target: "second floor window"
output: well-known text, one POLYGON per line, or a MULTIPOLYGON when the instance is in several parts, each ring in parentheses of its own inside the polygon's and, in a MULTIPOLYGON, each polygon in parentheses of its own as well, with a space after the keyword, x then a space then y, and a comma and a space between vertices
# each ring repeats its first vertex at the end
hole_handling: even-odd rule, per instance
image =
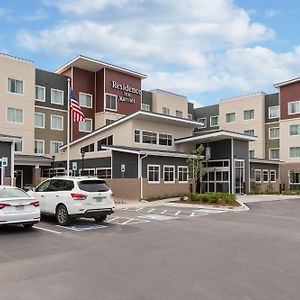
POLYGON ((51 129, 54 130, 58 130, 62 131, 63 129, 63 116, 51 115, 51 129))
POLYGON ((102 145, 103 146, 113 145, 113 135, 111 135, 109 136, 104 138, 98 141, 97 142, 97 151, 101 151, 105 149, 102 149, 102 145))
POLYGON ((23 124, 24 119, 23 114, 23 109, 14 108, 10 107, 8 107, 7 110, 7 121, 12 123, 16 123, 23 124))
POLYGON ((269 128, 269 139, 278 139, 279 137, 279 127, 271 127, 273 128, 269 128))
POLYGON ((44 140, 35 140, 35 153, 38 154, 44 154, 44 140))
POLYGON ((45 102, 45 87, 41 86, 35 86, 35 99, 39 101, 45 102))
POLYGON ((300 101, 296 101, 294 102, 290 102, 288 105, 288 111, 289 115, 293 114, 297 114, 300 113, 300 101))
POLYGON ((50 144, 50 148, 51 154, 55 154, 59 153, 59 149, 63 144, 63 142, 57 141, 51 141, 50 144))
POLYGON ((269 119, 278 118, 279 116, 279 106, 273 106, 269 107, 269 119))
POLYGON ((8 78, 8 92, 13 93, 19 94, 23 94, 25 92, 23 91, 24 87, 23 86, 24 84, 22 80, 17 80, 12 78, 8 78))
POLYGON ((280 152, 279 148, 271 148, 273 149, 269 149, 269 159, 273 160, 274 159, 279 159, 280 154, 278 153, 280 153, 279 150, 280 152))
POLYGON ((61 90, 53 89, 51 89, 51 102, 52 104, 63 105, 64 103, 64 98, 63 100, 64 94, 65 93, 61 90))
POLYGON ((252 128, 251 130, 246 130, 245 129, 244 134, 250 136, 255 136, 255 132, 252 128))
POLYGON ((80 121, 79 124, 79 131, 82 132, 91 132, 92 130, 92 119, 87 119, 86 117, 85 121, 80 121))
POLYGON ((235 113, 234 112, 232 113, 226 113, 226 123, 236 122, 235 121, 235 113))
POLYGON ((142 108, 141 106, 142 110, 146 111, 150 111, 150 105, 145 103, 142 103, 142 108))
POLYGON ((80 91, 79 96, 79 102, 80 106, 91 108, 92 108, 93 104, 92 106, 92 96, 91 94, 81 93, 80 91))
POLYGON ((116 112, 117 108, 117 97, 114 95, 106 94, 105 104, 105 108, 111 110, 115 110, 116 112))
POLYGON ((176 117, 182 118, 183 116, 183 112, 182 111, 176 110, 176 117))
POLYGON ((23 141, 21 140, 17 141, 15 143, 15 152, 22 152, 23 150, 23 141))
POLYGON ((211 116, 210 119, 210 127, 214 127, 218 126, 218 116, 211 116))
POLYGON ((166 115, 170 115, 171 114, 170 109, 171 108, 163 107, 162 108, 162 114, 166 115))
POLYGON ((45 114, 41 113, 35 113, 35 128, 45 128, 45 114))
POLYGON ((253 120, 254 118, 254 109, 250 110, 245 110, 244 113, 244 120, 253 120))

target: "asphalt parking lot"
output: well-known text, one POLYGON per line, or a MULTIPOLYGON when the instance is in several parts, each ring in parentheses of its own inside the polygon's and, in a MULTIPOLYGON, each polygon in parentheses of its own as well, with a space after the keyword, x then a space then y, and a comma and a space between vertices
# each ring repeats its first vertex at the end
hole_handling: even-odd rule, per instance
POLYGON ((128 299, 132 300, 139 299, 254 299, 260 300, 271 299, 300 299, 299 279, 300 275, 300 199, 250 204, 251 210, 243 212, 221 212, 201 211, 185 208, 171 208, 162 206, 126 209, 119 210, 108 218, 106 222, 99 224, 85 220, 75 223, 75 229, 58 227, 52 218, 45 219, 30 231, 24 231, 22 227, 9 227, 0 229, 0 299, 128 299), (86 229, 90 225, 100 227, 86 229))

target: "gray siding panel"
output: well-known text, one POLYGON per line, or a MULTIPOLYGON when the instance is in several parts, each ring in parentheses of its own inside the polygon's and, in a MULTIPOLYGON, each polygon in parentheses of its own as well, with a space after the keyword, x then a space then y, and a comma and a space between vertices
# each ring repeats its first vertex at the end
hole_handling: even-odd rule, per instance
POLYGON ((270 122, 274 122, 279 121, 279 118, 269 119, 269 107, 279 105, 279 94, 277 93, 273 93, 275 94, 266 95, 265 98, 265 121, 266 123, 270 122))
MULTIPOLYGON (((7 157, 8 159, 8 165, 5 169, 5 176, 8 177, 10 176, 10 172, 11 158, 11 143, 9 142, 1 142, 0 140, 0 157, 7 157)), ((1 173, 1 167, 0 169, 0 175, 1 173)))
POLYGON ((205 145, 211 147, 211 160, 226 159, 231 159, 231 140, 221 140, 223 141, 210 142, 209 144, 205 145))
POLYGON ((138 178, 138 156, 137 154, 125 153, 113 151, 112 154, 112 168, 113 178, 122 178, 121 168, 121 164, 125 164, 125 169, 124 178, 138 178))
POLYGON ((255 162, 251 162, 250 165, 251 166, 250 171, 250 178, 254 178, 254 175, 255 169, 266 170, 275 170, 276 172, 276 179, 279 179, 279 166, 278 164, 260 163, 255 162))
POLYGON ((219 128, 218 126, 214 127, 210 127, 210 117, 213 116, 219 115, 219 104, 214 104, 216 105, 205 106, 207 107, 202 107, 194 109, 194 119, 205 118, 206 118, 206 122, 207 124, 206 128, 203 128, 203 130, 217 129, 219 128))
POLYGON ((152 93, 148 91, 144 91, 143 89, 142 94, 142 103, 144 103, 150 105, 150 111, 154 110, 153 109, 152 101, 153 97, 152 98, 152 93))

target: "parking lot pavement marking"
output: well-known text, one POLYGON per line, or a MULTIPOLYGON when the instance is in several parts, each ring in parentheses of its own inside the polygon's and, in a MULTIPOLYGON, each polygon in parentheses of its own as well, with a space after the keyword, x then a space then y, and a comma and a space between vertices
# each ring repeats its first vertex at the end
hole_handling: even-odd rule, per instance
POLYGON ((128 210, 128 208, 123 208, 124 211, 128 210))
POLYGON ((108 223, 109 223, 120 218, 121 217, 116 217, 107 221, 105 222, 108 223))
POLYGON ((155 209, 154 207, 152 210, 151 208, 148 212, 148 213, 154 211, 155 209))
POLYGON ((150 223, 150 221, 148 220, 132 219, 134 220, 130 222, 130 225, 133 225, 145 223, 150 223))
POLYGON ((210 214, 215 214, 227 212, 225 210, 211 209, 200 209, 199 210, 195 210, 193 211, 203 213, 210 214))
POLYGON ((129 223, 135 219, 133 218, 130 219, 120 224, 121 225, 125 225, 129 223))
POLYGON ((91 230, 102 229, 108 227, 104 225, 92 224, 77 224, 75 225, 70 225, 66 226, 56 225, 57 226, 66 229, 78 232, 88 231, 91 230))
POLYGON ((36 229, 52 233, 57 234, 61 234, 62 232, 57 231, 44 228, 37 226, 33 226, 33 228, 37 228, 36 229))
POLYGON ((179 215, 181 211, 177 211, 175 214, 175 216, 179 215))
POLYGON ((136 209, 136 211, 139 211, 143 209, 143 207, 136 209))
POLYGON ((191 217, 195 216, 195 212, 194 212, 189 216, 191 217))
POLYGON ((166 210, 165 210, 160 213, 163 214, 168 211, 166 210))
POLYGON ((179 219, 176 217, 164 215, 153 214, 149 214, 147 215, 138 216, 138 218, 144 219, 155 220, 162 221, 166 220, 179 219))

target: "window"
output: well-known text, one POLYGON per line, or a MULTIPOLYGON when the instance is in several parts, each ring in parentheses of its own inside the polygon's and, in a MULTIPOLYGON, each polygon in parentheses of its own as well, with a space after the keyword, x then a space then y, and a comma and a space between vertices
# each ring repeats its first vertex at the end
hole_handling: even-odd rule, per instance
POLYGON ((50 141, 50 150, 51 154, 54 154, 59 153, 59 149, 63 144, 63 142, 57 141, 50 141))
POLYGON ((96 174, 98 178, 106 179, 110 179, 111 177, 111 168, 97 168, 96 170, 96 174))
POLYGON ((56 130, 63 131, 63 116, 53 115, 51 115, 51 128, 52 130, 56 130))
POLYGON ((114 122, 116 120, 109 119, 105 119, 106 123, 106 125, 108 125, 114 122))
POLYGON ((203 123, 203 127, 204 129, 207 125, 206 120, 206 118, 198 118, 198 122, 203 123))
POLYGON ((95 147, 94 143, 92 143, 88 145, 83 147, 80 149, 80 153, 94 152, 95 147))
POLYGON ((261 169, 255 169, 255 175, 254 173, 255 179, 256 182, 261 182, 262 178, 261 177, 261 169))
POLYGON ((160 166, 158 165, 148 165, 147 168, 147 174, 148 182, 151 183, 159 183, 160 181, 160 166))
POLYGON ((45 102, 45 87, 41 86, 37 86, 36 84, 35 89, 35 98, 38 102, 39 101, 45 102))
POLYGON ((106 94, 105 107, 105 109, 113 110, 116 111, 117 109, 117 97, 116 95, 106 94))
POLYGON ((276 182, 276 170, 270 170, 270 182, 276 182))
POLYGON ((263 170, 263 182, 269 182, 269 170, 263 170))
POLYGON ((35 153, 38 154, 44 154, 44 140, 35 140, 35 153))
POLYGON ((8 78, 8 92, 13 93, 19 94, 23 94, 23 90, 24 88, 23 86, 24 84, 22 80, 18 80, 10 78, 8 78))
POLYGON ((182 111, 176 110, 176 117, 182 118, 183 116, 183 112, 182 111))
POLYGON ((271 127, 273 128, 269 128, 269 137, 270 141, 272 139, 279 139, 279 127, 271 127))
POLYGON ((300 113, 300 101, 295 101, 297 102, 292 102, 288 103, 288 113, 289 115, 296 114, 300 113))
POLYGON ((45 128, 45 114, 41 113, 35 113, 35 128, 45 128))
POLYGON ((145 103, 142 103, 142 105, 141 109, 145 111, 150 111, 150 105, 145 103))
POLYGON ((85 121, 80 121, 79 124, 79 131, 82 132, 91 132, 92 130, 92 119, 87 119, 86 117, 85 121))
POLYGON ((235 121, 235 113, 226 113, 226 123, 236 122, 235 121))
MULTIPOLYGON (((83 176, 94 176, 95 174, 95 169, 91 168, 85 168, 84 170, 80 169, 79 170, 80 175, 83 176)), ((83 182, 79 182, 78 185, 79 185, 83 182)))
POLYGON ((159 133, 159 145, 173 146, 172 145, 172 135, 167 134, 163 134, 159 133))
POLYGON ((269 119, 278 118, 279 116, 279 106, 273 106, 269 107, 269 119))
POLYGON ((219 125, 218 122, 218 116, 211 116, 210 119, 210 127, 215 127, 219 125))
POLYGON ((255 158, 255 150, 249 150, 249 157, 251 158, 255 158))
POLYGON ((102 146, 107 145, 113 145, 113 135, 111 135, 98 141, 97 142, 97 151, 101 151, 105 149, 102 149, 102 146))
POLYGON ((251 130, 244 130, 244 134, 250 136, 255 136, 255 132, 252 128, 251 130))
POLYGON ((63 105, 64 103, 64 92, 62 90, 52 89, 51 90, 51 102, 52 104, 63 105))
POLYGON ((270 160, 275 159, 279 159, 280 154, 279 150, 280 152, 279 148, 270 148, 269 151, 269 158, 270 160))
POLYGON ((171 114, 170 109, 171 108, 163 107, 162 108, 162 114, 166 115, 170 115, 171 114))
POLYGON ((23 150, 23 141, 21 140, 17 141, 15 143, 15 152, 22 152, 23 150))
POLYGON ((24 119, 23 116, 23 109, 14 108, 10 107, 8 107, 7 110, 7 121, 13 123, 23 124, 24 119))
POLYGON ((93 106, 92 100, 92 96, 91 94, 87 94, 85 93, 79 92, 79 102, 80 106, 85 107, 92 108, 93 106))
POLYGON ((289 157, 292 158, 300 158, 300 147, 290 147, 289 150, 289 157))
POLYGON ((298 171, 289 171, 289 180, 290 188, 294 188, 293 187, 298 189, 300 184, 300 172, 298 171))
POLYGON ((193 120, 193 118, 192 114, 188 114, 188 118, 189 120, 193 120))
POLYGON ((148 131, 143 131, 142 134, 142 141, 143 143, 152 144, 157 144, 157 133, 148 131))
POLYGON ((245 110, 244 113, 244 120, 253 120, 254 118, 254 109, 250 110, 245 110))
POLYGON ((178 179, 179 183, 187 183, 188 181, 188 168, 185 166, 178 166, 178 179))
POLYGON ((163 169, 164 172, 163 173, 164 182, 167 183, 175 183, 175 167, 173 166, 164 166, 163 169))
POLYGON ((291 136, 295 136, 300 135, 300 125, 298 124, 294 125, 289 125, 289 135, 291 136))
POLYGON ((140 130, 135 130, 134 133, 134 140, 136 143, 140 143, 140 139, 141 133, 140 135, 140 130))

